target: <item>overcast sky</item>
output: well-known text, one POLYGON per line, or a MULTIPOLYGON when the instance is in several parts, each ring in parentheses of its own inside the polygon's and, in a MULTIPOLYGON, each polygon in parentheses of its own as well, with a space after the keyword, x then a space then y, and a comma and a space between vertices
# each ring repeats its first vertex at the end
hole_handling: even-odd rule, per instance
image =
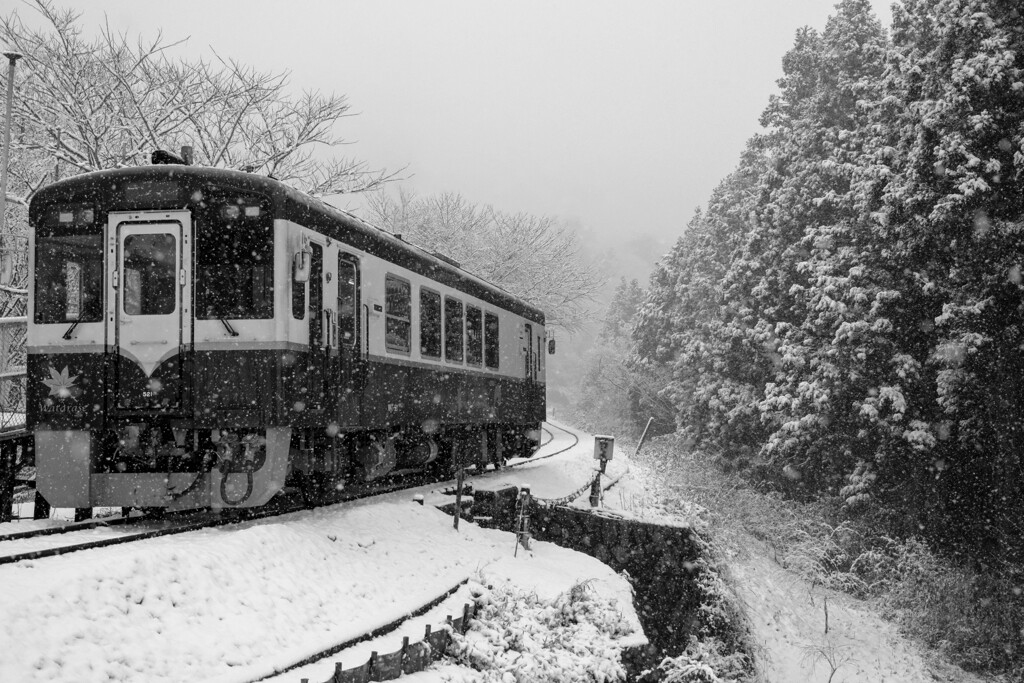
MULTIPOLYGON (((169 39, 187 38, 190 52, 209 55, 211 50, 261 69, 291 70, 294 89, 317 89, 346 95, 357 117, 347 119, 339 133, 354 144, 344 150, 376 167, 407 168, 408 186, 419 194, 454 191, 477 203, 573 220, 609 241, 644 233, 672 242, 721 178, 734 168, 745 141, 758 130, 757 120, 781 74, 781 59, 801 25, 822 29, 835 3, 831 0, 520 1, 516 2, 465 1, 217 0, 99 0, 85 4, 84 23, 96 26, 106 16, 113 28, 150 36, 159 27, 169 39)), ((891 19, 888 0, 872 0, 885 26, 891 19)))

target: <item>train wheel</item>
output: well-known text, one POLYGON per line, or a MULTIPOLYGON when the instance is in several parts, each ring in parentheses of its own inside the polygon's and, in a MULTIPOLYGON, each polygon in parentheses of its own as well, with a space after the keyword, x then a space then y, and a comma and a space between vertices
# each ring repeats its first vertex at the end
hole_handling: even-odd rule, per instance
POLYGON ((316 507, 324 504, 324 490, 322 473, 313 472, 309 473, 300 471, 295 473, 295 483, 301 494, 304 504, 309 507, 316 507))
POLYGON ((437 457, 428 466, 428 470, 431 476, 440 479, 447 479, 455 475, 456 468, 454 456, 455 450, 455 445, 453 440, 449 434, 439 434, 435 440, 437 444, 437 457))

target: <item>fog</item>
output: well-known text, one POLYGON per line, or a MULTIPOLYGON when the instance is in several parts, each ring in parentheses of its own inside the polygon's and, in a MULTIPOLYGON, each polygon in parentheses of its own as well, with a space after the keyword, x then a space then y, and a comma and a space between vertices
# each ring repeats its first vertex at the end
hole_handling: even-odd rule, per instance
MULTIPOLYGON (((694 210, 735 165, 746 140, 759 129, 757 120, 781 74, 781 60, 801 25, 823 29, 834 4, 828 0, 776 0, 756 2, 525 2, 279 2, 269 1, 139 3, 128 0, 104 0, 82 9, 87 26, 107 21, 115 31, 188 40, 181 49, 194 56, 229 59, 264 70, 289 70, 293 87, 347 94, 354 114, 338 132, 353 143, 343 151, 377 168, 402 169, 403 187, 416 193, 459 192, 474 202, 510 211, 561 217, 580 228, 591 246, 607 249, 647 236, 635 263, 622 271, 633 278, 679 235, 694 210)), ((887 3, 877 0, 875 9, 886 26, 891 18, 887 3)), ((358 209, 360 203, 333 197, 332 202, 358 209)))

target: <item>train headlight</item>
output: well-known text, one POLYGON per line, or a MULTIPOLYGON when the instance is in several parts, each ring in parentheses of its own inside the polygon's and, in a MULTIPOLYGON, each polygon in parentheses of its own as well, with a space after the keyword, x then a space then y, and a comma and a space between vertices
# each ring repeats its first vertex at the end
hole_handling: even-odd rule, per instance
POLYGON ((86 225, 93 224, 95 217, 95 212, 93 207, 80 205, 71 205, 69 206, 59 207, 56 212, 57 216, 57 222, 61 224, 86 225))
POLYGON ((234 221, 243 216, 247 218, 259 217, 261 212, 260 206, 256 205, 245 205, 241 199, 233 203, 225 204, 220 209, 220 217, 224 220, 230 222, 234 221))

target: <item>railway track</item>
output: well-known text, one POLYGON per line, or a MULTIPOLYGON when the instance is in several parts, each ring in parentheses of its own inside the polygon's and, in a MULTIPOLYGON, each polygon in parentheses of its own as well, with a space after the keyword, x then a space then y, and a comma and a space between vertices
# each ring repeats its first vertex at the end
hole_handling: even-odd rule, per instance
POLYGON ((579 442, 579 438, 577 434, 569 430, 547 423, 548 426, 542 428, 550 437, 547 441, 543 442, 540 447, 542 448, 554 440, 554 435, 547 427, 551 427, 567 434, 573 438, 573 443, 556 451, 539 456, 535 455, 530 458, 525 458, 508 464, 508 467, 515 467, 546 459, 567 451, 576 446, 579 442))
MULTIPOLYGON (((122 518, 116 517, 9 534, 0 536, 0 565, 46 558, 77 552, 216 527, 243 523, 310 509, 317 506, 285 501, 278 504, 256 509, 211 511, 207 510, 170 513, 162 519, 153 519, 145 516, 122 518)), ((362 489, 354 487, 343 492, 331 505, 385 494, 430 483, 455 485, 455 480, 428 481, 426 477, 419 476, 389 485, 362 489)), ((573 432, 554 425, 549 425, 542 428, 549 438, 540 445, 541 449, 554 441, 555 436, 550 427, 570 435, 573 439, 573 443, 558 450, 529 458, 516 459, 507 463, 505 469, 516 468, 549 458, 569 450, 580 441, 573 432)))
POLYGON ((140 522, 147 518, 141 515, 134 517, 116 517, 98 518, 87 521, 71 523, 64 525, 4 534, 0 534, 0 543, 13 540, 17 540, 52 535, 56 535, 101 527, 128 525, 140 522))
MULTIPOLYGON (((76 528, 60 527, 58 531, 41 534, 26 532, 12 542, 42 539, 33 545, 43 546, 17 552, 8 552, 11 542, 0 542, 0 565, 57 556, 85 550, 105 547, 222 526, 244 523, 311 509, 318 506, 294 502, 284 502, 255 509, 210 511, 204 510, 182 513, 180 520, 155 520, 142 517, 132 524, 130 530, 113 529, 109 527, 129 525, 104 525, 101 520, 87 528, 71 525, 76 528), (55 536, 62 536, 56 543, 48 542, 55 536), (80 541, 75 540, 78 535, 85 538, 80 541), (104 537, 95 538, 96 534, 104 537)), ((395 491, 422 485, 424 481, 415 481, 387 486, 377 486, 372 489, 343 492, 338 499, 329 504, 336 504, 391 493, 395 491)))

